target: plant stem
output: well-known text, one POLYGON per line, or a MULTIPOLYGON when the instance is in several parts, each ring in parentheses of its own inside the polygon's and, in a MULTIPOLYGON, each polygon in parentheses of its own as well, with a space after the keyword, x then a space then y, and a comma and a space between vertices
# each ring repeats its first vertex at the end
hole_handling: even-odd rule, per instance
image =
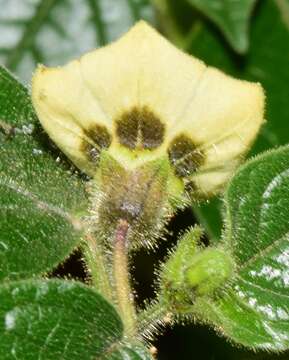
POLYGON ((128 265, 127 246, 127 236, 129 228, 129 224, 126 220, 120 219, 117 224, 115 233, 113 251, 113 274, 115 281, 115 285, 116 297, 120 314, 124 323, 124 331, 125 335, 130 336, 134 335, 136 331, 136 313, 135 309, 133 296, 130 284, 130 278, 128 265))
POLYGON ((85 254, 88 266, 91 273, 92 282, 96 289, 110 302, 116 305, 118 309, 124 325, 124 333, 128 336, 134 336, 136 332, 136 314, 133 296, 130 284, 130 277, 128 261, 127 246, 127 238, 129 227, 129 223, 123 219, 119 219, 116 226, 113 240, 112 253, 112 257, 107 257, 105 256, 102 244, 96 239, 93 233, 89 232, 85 235, 86 241, 85 254))
POLYGON ((95 287, 108 301, 113 302, 113 296, 111 283, 109 279, 106 263, 105 255, 102 247, 98 242, 94 235, 90 233, 86 233, 86 245, 85 254, 90 272, 91 272, 92 282, 95 287))
POLYGON ((148 338, 153 338, 157 329, 161 326, 168 325, 172 323, 173 319, 173 314, 170 310, 167 303, 162 302, 157 299, 150 304, 146 306, 146 308, 139 314, 138 319, 138 336, 141 338, 145 337, 148 338))

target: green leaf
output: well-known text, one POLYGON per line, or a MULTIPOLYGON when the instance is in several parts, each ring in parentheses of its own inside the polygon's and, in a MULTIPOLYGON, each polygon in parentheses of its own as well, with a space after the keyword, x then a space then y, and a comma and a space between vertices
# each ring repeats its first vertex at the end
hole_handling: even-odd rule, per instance
POLYGON ((0 62, 19 75, 22 79, 29 80, 37 62, 50 66, 60 65, 90 50, 108 43, 121 35, 137 20, 141 18, 152 20, 153 14, 148 0, 84 0, 80 1, 68 0, 42 0, 17 2, 17 7, 14 0, 2 0, 5 10, 0 13, 0 62))
POLYGON ((239 343, 252 348, 259 348, 274 351, 289 349, 289 225, 288 211, 289 207, 289 147, 284 147, 260 156, 241 168, 232 180, 226 193, 227 213, 224 241, 231 250, 237 264, 237 271, 236 278, 227 294, 215 301, 201 300, 197 306, 201 308, 201 313, 207 317, 208 321, 212 321, 222 333, 239 343))
POLYGON ((0 66, 0 129, 2 129, 2 132, 9 132, 10 126, 24 126, 30 123, 34 123, 37 121, 27 89, 20 83, 4 68, 0 66), (5 122, 9 123, 9 126, 5 128, 4 125, 5 122))
POLYGON ((112 306, 96 292, 80 283, 60 280, 36 281, 29 280, 10 283, 0 287, 1 302, 0 307, 0 332, 1 336, 0 349, 0 356, 1 360, 19 359, 24 360, 52 360, 56 359, 67 360, 93 360, 97 359, 114 360, 128 359, 135 360, 150 360, 149 354, 139 345, 128 345, 123 343, 123 327, 120 318, 112 306))
POLYGON ((40 130, 26 89, 19 83, 4 69, 0 67, 0 230, 0 279, 13 279, 23 277, 27 277, 50 270, 66 257, 80 241, 81 234, 79 217, 87 208, 84 184, 68 171, 67 167, 57 160, 47 149, 46 139, 40 130))
POLYGON ((256 0, 188 0, 192 5, 202 12, 218 26, 225 36, 231 45, 237 52, 242 53, 246 52, 248 50, 249 42, 249 22, 256 0))

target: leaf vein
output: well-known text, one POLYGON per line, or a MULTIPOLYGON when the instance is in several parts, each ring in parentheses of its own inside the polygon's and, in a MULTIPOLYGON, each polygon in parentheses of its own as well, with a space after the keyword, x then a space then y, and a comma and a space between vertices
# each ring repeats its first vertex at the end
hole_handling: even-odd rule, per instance
POLYGON ((38 208, 45 211, 51 212, 62 217, 71 223, 72 225, 75 229, 79 229, 81 224, 80 225, 80 221, 75 218, 70 214, 62 209, 54 205, 48 203, 39 199, 36 195, 29 191, 24 189, 17 184, 13 181, 10 180, 6 181, 2 179, 0 179, 0 185, 4 186, 17 193, 31 200, 36 206, 38 208))

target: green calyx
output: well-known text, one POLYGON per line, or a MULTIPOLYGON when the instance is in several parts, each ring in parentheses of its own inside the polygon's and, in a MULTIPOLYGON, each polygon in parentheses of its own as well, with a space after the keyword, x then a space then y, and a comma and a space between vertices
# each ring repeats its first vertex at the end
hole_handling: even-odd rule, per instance
POLYGON ((202 230, 200 227, 190 228, 187 232, 186 231, 180 239, 176 248, 170 255, 167 261, 163 266, 163 271, 162 276, 167 284, 173 288, 177 288, 183 286, 185 279, 184 275, 185 273, 184 271, 187 267, 190 262, 196 251, 197 245, 202 235, 202 230))
POLYGON ((113 235, 117 222, 121 219, 127 222, 129 227, 128 244, 130 248, 134 248, 144 245, 150 247, 154 245, 154 240, 160 237, 166 222, 175 210, 184 203, 183 197, 184 189, 183 185, 175 176, 171 169, 170 163, 166 157, 141 163, 134 166, 126 166, 126 163, 122 163, 115 159, 108 151, 104 151, 101 156, 97 172, 93 180, 90 188, 91 212, 97 215, 97 223, 93 225, 96 229, 99 235, 104 239, 109 239, 113 235))
POLYGON ((201 227, 196 227, 191 229, 181 237, 175 250, 170 255, 167 261, 163 265, 162 272, 160 278, 162 293, 162 299, 166 304, 170 304, 175 310, 181 313, 190 311, 196 298, 200 296, 209 296, 214 294, 217 289, 221 288, 232 275, 234 270, 234 265, 232 257, 224 250, 220 248, 203 248, 198 244, 203 233, 201 227))

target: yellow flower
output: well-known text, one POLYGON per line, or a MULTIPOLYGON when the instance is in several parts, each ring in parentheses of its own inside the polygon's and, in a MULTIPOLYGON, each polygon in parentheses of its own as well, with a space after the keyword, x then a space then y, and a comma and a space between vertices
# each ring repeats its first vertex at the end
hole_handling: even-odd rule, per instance
POLYGON ((88 53, 62 67, 51 68, 39 67, 33 78, 32 92, 33 102, 42 125, 52 139, 69 158, 82 170, 93 177, 96 173, 101 152, 105 149, 124 169, 134 169, 149 161, 167 156, 172 166, 176 178, 190 184, 201 193, 209 194, 215 192, 227 181, 254 139, 263 121, 264 103, 264 95, 261 85, 234 79, 214 68, 208 67, 201 61, 178 50, 145 22, 141 21, 115 43, 88 53))

